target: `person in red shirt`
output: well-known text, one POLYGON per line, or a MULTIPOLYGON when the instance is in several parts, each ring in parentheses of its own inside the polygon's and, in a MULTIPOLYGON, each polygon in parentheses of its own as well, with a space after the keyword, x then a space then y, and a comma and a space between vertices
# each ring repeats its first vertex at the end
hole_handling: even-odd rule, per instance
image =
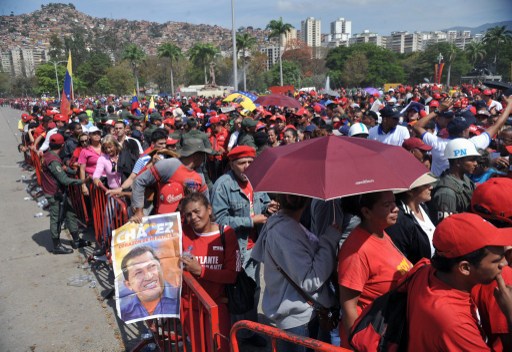
POLYGON ((226 164, 226 158, 228 146, 229 138, 229 132, 221 125, 219 116, 214 116, 209 119, 208 125, 210 126, 211 132, 209 136, 209 140, 213 150, 216 154, 209 156, 207 167, 211 181, 214 183, 224 172, 226 164))
POLYGON ((378 297, 392 289, 400 278, 409 271, 412 265, 393 243, 389 235, 385 232, 386 228, 396 223, 399 210, 396 204, 393 192, 386 191, 367 194, 357 197, 357 204, 354 210, 361 219, 361 224, 352 231, 341 247, 338 257, 338 280, 340 292, 340 302, 343 313, 340 328, 340 334, 342 341, 342 347, 349 347, 348 340, 349 333, 355 321, 365 307, 378 297))
MULTIPOLYGON (((183 217, 185 221, 183 232, 182 244, 185 252, 180 258, 185 270, 190 272, 218 305, 219 311, 220 332, 223 337, 217 336, 217 343, 220 347, 219 351, 229 352, 229 342, 225 337, 229 337, 231 326, 231 321, 227 306, 227 299, 225 295, 225 284, 235 283, 237 274, 241 268, 241 263, 236 234, 228 225, 223 228, 225 248, 220 237, 221 226, 211 221, 212 213, 212 208, 205 195, 195 192, 183 199, 181 206, 183 217)), ((190 310, 188 306, 188 293, 184 292, 182 299, 182 303, 185 321, 190 318, 190 310)), ((201 346, 201 333, 197 322, 194 326, 195 332, 196 346, 201 346)), ((192 309, 194 321, 199 322, 199 313, 198 309, 192 309)))
MULTIPOLYGON (((476 188, 471 201, 471 208, 473 212, 478 214, 499 228, 512 228, 512 179, 506 178, 492 178, 476 188)), ((509 328, 506 317, 500 309, 494 295, 498 282, 494 282, 489 285, 477 285, 471 292, 471 296, 478 308, 483 329, 487 338, 487 344, 492 350, 497 352, 506 351, 512 351, 512 329, 509 328)), ((505 266, 501 274, 506 284, 512 284, 512 268, 509 266, 505 266)), ((507 253, 507 261, 511 264, 510 249, 507 253)))
POLYGON ((506 265, 504 246, 512 244, 512 229, 499 229, 476 214, 460 213, 445 218, 437 227, 434 234, 433 241, 436 252, 429 265, 412 276, 407 284, 407 297, 408 351, 420 352, 443 351, 490 351, 491 349, 486 345, 480 325, 477 308, 470 295, 471 290, 478 284, 488 285, 501 277, 502 270, 506 265))

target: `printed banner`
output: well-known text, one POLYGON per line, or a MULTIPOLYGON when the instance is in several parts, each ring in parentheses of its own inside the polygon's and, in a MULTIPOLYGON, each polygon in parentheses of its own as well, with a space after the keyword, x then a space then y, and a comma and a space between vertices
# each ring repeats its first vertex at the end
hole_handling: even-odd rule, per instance
POLYGON ((118 316, 126 323, 133 323, 138 321, 156 318, 179 318, 182 280, 182 271, 178 261, 181 254, 182 240, 182 232, 180 214, 176 213, 151 216, 143 218, 142 224, 128 223, 112 232, 112 254, 115 282, 116 305, 118 316))

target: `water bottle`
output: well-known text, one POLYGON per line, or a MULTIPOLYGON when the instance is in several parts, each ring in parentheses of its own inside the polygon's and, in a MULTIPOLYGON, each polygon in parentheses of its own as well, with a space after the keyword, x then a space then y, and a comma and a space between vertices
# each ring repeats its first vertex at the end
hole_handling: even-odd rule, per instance
POLYGON ((185 257, 190 258, 188 259, 193 259, 193 256, 191 252, 192 252, 193 248, 193 247, 191 244, 187 249, 187 250, 182 253, 182 256, 185 257))
POLYGON ((43 208, 44 207, 48 205, 48 201, 45 197, 41 202, 43 208))
POLYGON ((43 217, 43 213, 41 212, 34 214, 34 218, 39 218, 43 217))
POLYGON ((33 199, 30 197, 24 197, 24 200, 27 201, 33 199))

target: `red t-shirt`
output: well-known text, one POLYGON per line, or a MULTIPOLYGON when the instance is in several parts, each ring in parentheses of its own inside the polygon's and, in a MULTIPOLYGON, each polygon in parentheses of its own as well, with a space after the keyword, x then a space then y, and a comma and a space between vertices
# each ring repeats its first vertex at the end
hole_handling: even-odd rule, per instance
POLYGON ((408 283, 408 298, 407 315, 409 340, 408 345, 408 351, 419 352, 446 351, 491 351, 485 343, 480 330, 475 306, 468 292, 457 290, 448 285, 437 278, 433 267, 429 266, 423 270, 418 271, 408 283))
POLYGON ((338 255, 338 281, 339 285, 361 292, 357 306, 358 314, 376 298, 388 292, 395 286, 397 281, 412 268, 412 264, 407 259, 395 246, 389 236, 385 232, 383 238, 372 235, 358 225, 350 234, 347 239, 343 244, 338 255))
POLYGON ((230 283, 235 283, 237 272, 241 270, 241 262, 236 234, 232 228, 226 226, 224 229, 225 245, 223 249, 219 230, 209 233, 197 234, 186 224, 183 229, 182 247, 184 251, 190 250, 193 256, 197 258, 203 268, 200 276, 197 280, 209 295, 215 300, 225 296, 224 291, 224 285, 230 283))
MULTIPOLYGON (((250 215, 252 218, 255 214, 254 207, 254 191, 252 186, 250 182, 249 181, 244 183, 237 180, 239 186, 242 193, 244 193, 250 203, 250 215)), ((257 234, 254 228, 252 230, 251 228, 248 238, 247 245, 247 249, 252 249, 257 239, 257 234)))
MULTIPOLYGON (((476 285, 471 292, 471 297, 474 301, 479 311, 482 327, 488 339, 487 344, 491 347, 493 351, 499 352, 503 351, 503 346, 499 335, 510 333, 505 315, 503 314, 498 305, 494 296, 494 292, 498 284, 494 281, 488 285, 476 285)), ((505 266, 502 271, 502 276, 506 284, 508 285, 512 284, 512 268, 505 266)))

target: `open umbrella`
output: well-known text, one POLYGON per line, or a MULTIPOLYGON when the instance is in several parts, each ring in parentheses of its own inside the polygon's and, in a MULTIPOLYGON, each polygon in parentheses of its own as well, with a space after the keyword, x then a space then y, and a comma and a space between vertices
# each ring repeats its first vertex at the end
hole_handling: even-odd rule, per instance
POLYGON ((366 87, 368 88, 364 88, 364 91, 368 93, 370 95, 372 95, 376 93, 379 93, 378 89, 371 87, 366 87))
POLYGON ((255 191, 292 194, 327 200, 353 195, 387 190, 398 191, 405 191, 417 184, 419 179, 427 174, 428 170, 411 154, 401 147, 391 146, 375 141, 347 137, 327 136, 284 146, 266 149, 261 155, 257 157, 247 170, 246 173, 255 191))
POLYGON ((251 111, 257 108, 251 99, 245 95, 238 93, 233 93, 226 97, 223 101, 226 102, 232 102, 236 103, 240 105, 246 109, 251 111))
POLYGON ((276 106, 294 108, 301 109, 301 104, 297 100, 288 96, 279 94, 271 94, 269 95, 259 97, 253 102, 264 106, 276 106))

